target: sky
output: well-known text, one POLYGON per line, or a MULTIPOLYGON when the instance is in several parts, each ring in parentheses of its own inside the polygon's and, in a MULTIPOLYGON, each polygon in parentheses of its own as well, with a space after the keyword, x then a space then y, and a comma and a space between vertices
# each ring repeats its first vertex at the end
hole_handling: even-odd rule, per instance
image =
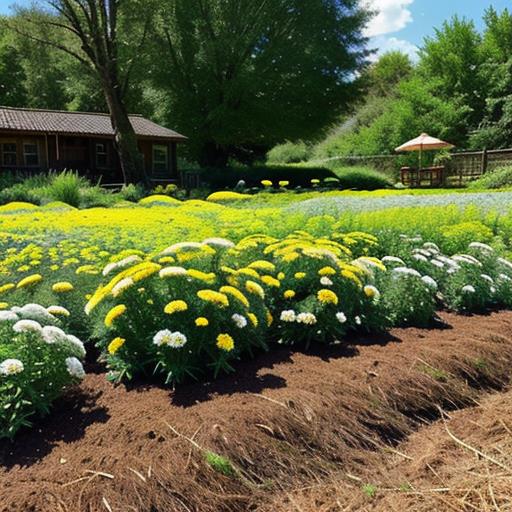
POLYGON ((440 27, 444 21, 455 15, 473 20, 478 29, 483 29, 482 17, 485 10, 492 5, 499 12, 506 7, 511 8, 512 4, 511 0, 360 0, 379 13, 370 23, 366 30, 366 35, 370 37, 371 46, 378 50, 376 56, 390 50, 400 50, 409 55, 415 60, 417 56, 417 48, 421 46, 424 38, 434 34, 434 29, 440 27))
MULTIPOLYGON (((508 0, 359 0, 370 6, 374 11, 378 11, 377 15, 370 23, 366 30, 366 34, 371 38, 371 46, 378 49, 376 56, 390 50, 401 50, 416 59, 418 46, 422 45, 424 38, 434 33, 434 28, 441 26, 443 22, 456 14, 473 20, 478 28, 482 28, 482 17, 484 10, 493 5, 498 11, 512 6, 512 2, 508 0)), ((10 0, 0 0, 0 13, 8 13, 11 5, 16 1, 10 0)), ((16 0, 21 3, 28 3, 28 0, 16 0)))

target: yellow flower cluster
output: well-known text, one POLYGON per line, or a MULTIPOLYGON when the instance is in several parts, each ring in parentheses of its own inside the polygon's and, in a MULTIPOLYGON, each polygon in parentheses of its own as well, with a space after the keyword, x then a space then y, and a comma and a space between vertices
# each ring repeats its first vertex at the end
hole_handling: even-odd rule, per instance
POLYGON ((188 306, 186 302, 182 300, 174 300, 169 303, 165 306, 164 311, 167 314, 171 315, 175 313, 187 311, 188 310, 188 306))

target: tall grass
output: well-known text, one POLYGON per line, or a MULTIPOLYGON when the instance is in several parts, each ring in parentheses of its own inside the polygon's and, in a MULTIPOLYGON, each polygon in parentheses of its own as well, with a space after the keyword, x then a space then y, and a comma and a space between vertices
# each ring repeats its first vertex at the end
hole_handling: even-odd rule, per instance
POLYGON ((71 171, 65 171, 61 173, 51 175, 49 184, 43 188, 43 194, 52 200, 63 202, 75 207, 79 207, 81 203, 81 189, 90 186, 87 180, 76 173, 71 171))

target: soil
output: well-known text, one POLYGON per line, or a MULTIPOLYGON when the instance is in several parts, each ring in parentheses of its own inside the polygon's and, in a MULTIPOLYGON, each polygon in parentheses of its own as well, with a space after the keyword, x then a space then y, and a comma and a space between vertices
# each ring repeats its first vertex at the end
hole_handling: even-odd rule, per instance
MULTIPOLYGON (((493 423, 506 416, 487 415, 482 400, 490 400, 494 408, 512 412, 512 396, 504 392, 484 399, 491 391, 504 390, 509 383, 512 360, 512 312, 495 312, 485 316, 464 317, 441 313, 443 323, 432 329, 396 329, 386 335, 361 337, 344 344, 301 353, 284 347, 237 366, 236 373, 212 383, 190 384, 171 390, 144 383, 114 387, 97 368, 85 378, 81 386, 56 403, 50 416, 38 422, 37 428, 20 433, 14 442, 0 445, 0 512, 118 512, 226 511, 419 510, 467 510, 447 500, 448 506, 430 491, 418 498, 413 489, 432 489, 467 476, 466 466, 476 454, 446 436, 449 423, 457 436, 474 435, 468 442, 481 444, 477 435, 512 445, 512 421, 493 423), (460 449, 467 457, 464 468, 456 470, 460 449), (477 415, 475 428, 463 414, 477 415), (446 464, 435 477, 428 467, 441 468, 446 464)), ((468 501, 468 510, 479 510, 476 497, 452 497, 468 501)), ((493 498, 499 500, 503 489, 496 487, 493 498)), ((486 479, 486 499, 492 504, 486 479)))

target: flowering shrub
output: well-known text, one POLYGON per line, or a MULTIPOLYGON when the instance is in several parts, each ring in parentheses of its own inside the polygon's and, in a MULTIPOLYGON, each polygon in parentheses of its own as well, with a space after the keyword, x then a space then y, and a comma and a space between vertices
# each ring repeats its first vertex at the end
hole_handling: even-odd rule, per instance
POLYGON ((62 392, 65 387, 77 382, 85 375, 81 361, 85 356, 84 344, 76 337, 68 334, 59 327, 59 317, 65 310, 59 306, 45 308, 37 304, 28 304, 21 307, 17 307, 0 312, 0 438, 12 438, 19 428, 30 425, 30 419, 34 414, 43 415, 48 413, 51 404, 62 392))

